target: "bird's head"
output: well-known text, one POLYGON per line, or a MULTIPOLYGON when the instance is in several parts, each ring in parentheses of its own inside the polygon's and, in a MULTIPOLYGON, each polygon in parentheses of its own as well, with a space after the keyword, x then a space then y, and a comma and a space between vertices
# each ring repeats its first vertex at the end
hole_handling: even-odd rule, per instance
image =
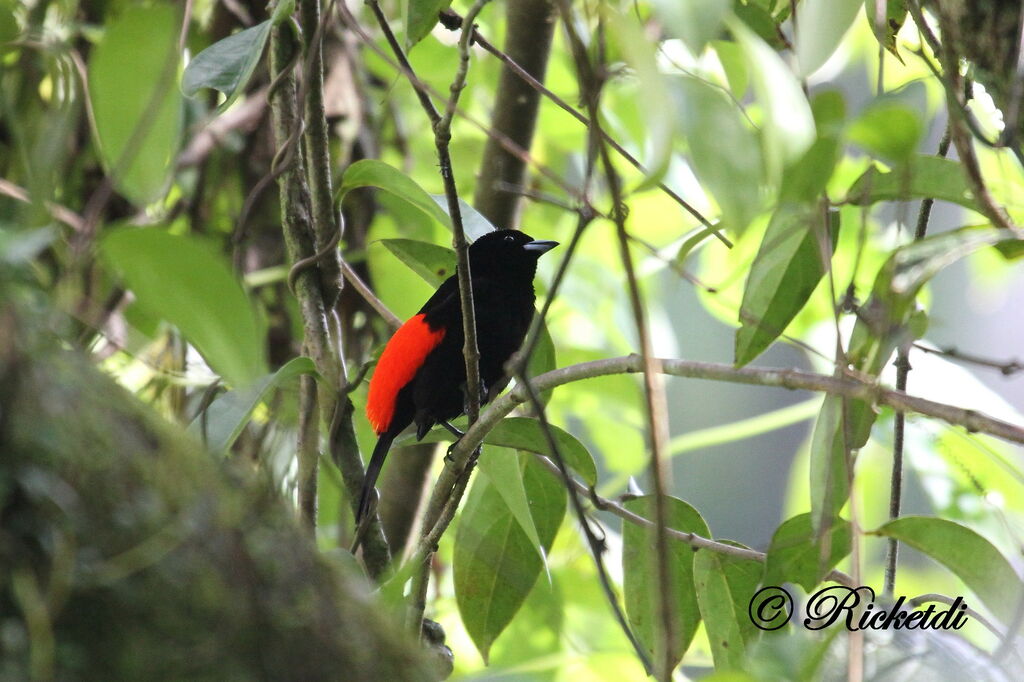
POLYGON ((494 275, 523 276, 531 280, 536 272, 536 264, 539 257, 556 246, 558 242, 552 241, 536 240, 521 231, 509 229, 501 229, 483 235, 469 246, 470 267, 474 277, 494 275))

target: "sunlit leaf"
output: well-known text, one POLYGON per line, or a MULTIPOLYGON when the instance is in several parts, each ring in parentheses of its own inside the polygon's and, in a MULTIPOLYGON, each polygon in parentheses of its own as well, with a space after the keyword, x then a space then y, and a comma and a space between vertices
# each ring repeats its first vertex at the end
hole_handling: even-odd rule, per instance
POLYGON ((904 63, 902 58, 897 49, 896 42, 896 37, 906 20, 908 13, 905 0, 885 0, 886 14, 882 21, 878 21, 877 12, 878 3, 874 0, 865 0, 864 4, 867 17, 873 33, 880 44, 902 63, 904 63))
POLYGON ((406 40, 408 48, 413 46, 427 36, 438 22, 439 14, 450 6, 452 0, 408 0, 406 18, 406 40))
POLYGON ((804 0, 797 9, 798 28, 796 32, 796 51, 801 75, 805 77, 818 70, 836 50, 858 14, 863 4, 862 0, 804 0))
MULTIPOLYGON (((459 203, 464 233, 470 242, 474 241, 480 237, 497 229, 490 221, 464 200, 460 198, 459 203)), ((449 205, 446 196, 442 194, 430 195, 444 215, 449 216, 449 205)), ((450 216, 444 224, 452 230, 450 216)))
POLYGON ((361 187, 374 187, 384 190, 408 203, 450 229, 451 223, 447 213, 439 207, 432 197, 408 176, 397 169, 383 162, 371 159, 364 159, 351 164, 344 173, 337 194, 340 200, 351 190, 361 187))
MULTIPOLYGON (((540 574, 543 562, 489 478, 481 476, 474 481, 461 514, 456 532, 453 567, 456 599, 463 624, 486 662, 492 644, 519 610, 540 574)), ((524 485, 538 534, 545 551, 550 549, 565 512, 566 500, 564 488, 532 456, 518 455, 522 468, 524 485)))
POLYGON ((491 448, 479 458, 478 465, 481 471, 490 481, 492 487, 502 499, 538 554, 542 562, 546 565, 546 557, 530 509, 530 504, 524 487, 521 464, 515 450, 504 448, 491 448))
POLYGON ((852 122, 847 131, 849 139, 871 153, 893 162, 904 162, 909 160, 916 151, 924 133, 924 126, 920 114, 905 103, 889 98, 874 102, 852 122))
POLYGON ((879 202, 905 200, 927 197, 952 202, 973 210, 979 209, 972 195, 961 163, 932 155, 914 155, 909 161, 888 172, 882 172, 875 164, 863 173, 848 191, 848 200, 855 205, 867 205, 879 202))
POLYGON ((851 526, 846 520, 836 518, 830 526, 826 542, 820 542, 814 531, 810 514, 800 514, 782 523, 774 533, 767 555, 763 584, 768 585, 782 585, 787 582, 800 584, 808 594, 816 587, 839 561, 849 554, 851 547, 851 526), (821 555, 827 548, 827 555, 821 555))
POLYGON ((888 523, 876 530, 874 534, 895 538, 920 551, 945 566, 956 575, 980 598, 987 608, 1005 623, 1010 622, 1019 603, 1023 586, 1016 572, 1004 556, 986 539, 971 529, 948 520, 934 517, 908 516, 888 523))
POLYGON ((232 390, 216 398, 202 414, 196 417, 190 426, 192 432, 199 434, 212 452, 219 453, 228 451, 248 422, 254 409, 274 390, 285 386, 302 374, 316 374, 314 362, 308 357, 298 357, 291 360, 275 372, 261 378, 251 385, 232 390))
POLYGON ((678 2, 674 0, 655 0, 654 7, 657 15, 674 37, 681 38, 693 54, 699 56, 708 42, 717 37, 721 30, 723 19, 734 3, 730 0, 696 0, 692 2, 678 2))
MULTIPOLYGON (((693 563, 694 581, 700 614, 705 624, 716 670, 742 670, 745 656, 745 644, 741 621, 750 621, 745 606, 740 610, 736 606, 737 598, 742 599, 744 595, 735 595, 725 572, 723 557, 709 550, 701 549, 695 553, 693 563)), ((752 593, 745 596, 747 602, 752 597, 752 593)))
POLYGON ((113 176, 116 187, 134 202, 146 205, 160 198, 166 188, 180 136, 182 119, 182 98, 177 83, 180 58, 176 47, 180 25, 180 11, 170 5, 157 3, 149 6, 130 5, 107 27, 102 40, 93 49, 89 67, 89 88, 101 156, 105 169, 113 176))
POLYGON ((728 231, 742 232, 760 209, 763 174, 762 158, 757 138, 734 103, 719 90, 693 78, 681 78, 673 81, 680 126, 685 135, 695 173, 721 207, 724 226, 728 231))
MULTIPOLYGON (((638 638, 655 661, 664 660, 662 636, 661 599, 654 529, 624 522, 622 556, 624 601, 629 622, 638 638)), ((674 641, 672 645, 671 658, 676 664, 688 649, 700 621, 700 614, 694 584, 694 549, 687 544, 669 539, 666 559, 672 593, 668 597, 672 605, 674 641)), ((709 537, 710 531, 698 511, 682 500, 666 496, 665 501, 667 526, 673 529, 709 537)), ((645 496, 627 501, 624 506, 630 511, 652 521, 656 518, 654 496, 645 496)))
POLYGON ((452 249, 426 242, 408 239, 383 239, 382 243, 386 248, 430 284, 435 287, 439 286, 445 280, 456 273, 456 257, 452 249))
POLYGON ((266 374, 265 347, 265 323, 256 313, 222 254, 212 245, 189 236, 171 234, 159 228, 126 229, 112 231, 102 241, 100 247, 105 260, 120 274, 140 305, 150 313, 174 324, 205 358, 212 368, 235 386, 248 386, 266 374))

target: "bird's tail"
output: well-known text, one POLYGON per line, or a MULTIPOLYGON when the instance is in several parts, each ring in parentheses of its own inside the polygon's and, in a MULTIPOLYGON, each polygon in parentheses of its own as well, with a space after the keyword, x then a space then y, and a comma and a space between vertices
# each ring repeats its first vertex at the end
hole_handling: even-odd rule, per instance
POLYGON ((373 451, 367 468, 356 518, 356 526, 360 525, 369 510, 370 500, 385 459, 390 449, 394 436, 386 432, 379 436, 377 443, 373 451))

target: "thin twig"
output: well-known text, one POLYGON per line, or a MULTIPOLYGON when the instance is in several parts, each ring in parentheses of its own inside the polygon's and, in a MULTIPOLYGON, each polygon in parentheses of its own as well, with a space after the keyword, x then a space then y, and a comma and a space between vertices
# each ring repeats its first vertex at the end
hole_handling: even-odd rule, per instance
POLYGON ((959 350, 954 347, 941 348, 933 348, 916 342, 913 347, 926 353, 938 355, 962 362, 995 369, 1005 376, 1010 376, 1024 370, 1024 362, 1014 359, 1007 361, 1003 361, 986 358, 959 350))

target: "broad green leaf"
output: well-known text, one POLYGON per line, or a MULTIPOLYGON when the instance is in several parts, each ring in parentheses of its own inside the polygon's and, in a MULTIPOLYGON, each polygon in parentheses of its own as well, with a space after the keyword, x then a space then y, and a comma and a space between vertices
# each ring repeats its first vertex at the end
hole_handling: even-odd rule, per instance
POLYGON ((456 272, 456 256, 452 249, 427 242, 408 239, 385 239, 381 242, 386 248, 427 282, 433 286, 437 287, 456 272))
POLYGON ((856 118, 848 127, 847 134, 849 139, 871 153, 885 159, 896 163, 909 161, 916 151, 924 133, 924 125, 920 114, 905 103, 893 98, 878 99, 856 118))
POLYGON ((406 25, 406 46, 410 48, 427 36, 438 22, 439 14, 450 6, 452 0, 407 0, 406 25))
POLYGON ((352 164, 346 170, 341 181, 341 185, 337 191, 337 198, 341 199, 351 190, 362 187, 374 187, 384 190, 415 207, 451 230, 451 222, 446 212, 439 207, 432 197, 413 180, 397 169, 383 162, 365 158, 352 164))
POLYGON ((1017 573, 1001 552, 986 539, 971 529, 948 520, 932 517, 909 516, 887 523, 872 533, 878 535, 895 538, 925 554, 945 566, 964 582, 999 619, 1006 623, 1010 622, 1019 603, 1023 585, 1017 573))
POLYGON ((758 101, 764 107, 765 117, 761 126, 764 148, 765 167, 769 180, 777 182, 784 168, 802 156, 815 141, 815 123, 809 103, 797 80, 777 52, 740 22, 734 19, 729 22, 730 29, 745 53, 753 87, 758 101))
MULTIPOLYGON (((532 378, 557 368, 557 362, 556 353, 553 341, 545 323, 541 325, 538 338, 532 354, 529 359, 527 370, 527 376, 532 378)), ((539 396, 541 403, 545 405, 549 402, 553 389, 541 393, 539 396)))
MULTIPOLYGON (((495 231, 496 227, 491 222, 460 197, 459 203, 464 233, 470 242, 474 241, 485 234, 495 231)), ((431 197, 448 219, 445 225, 453 230, 449 214, 447 197, 442 194, 432 194, 431 197)))
POLYGON ((776 21, 766 9, 753 3, 736 3, 732 10, 740 21, 772 48, 778 50, 786 49, 789 47, 781 34, 776 21))
POLYGON ((866 444, 876 414, 871 406, 859 400, 843 400, 841 396, 827 395, 824 400, 812 434, 809 467, 813 532, 820 534, 824 528, 829 528, 849 497, 853 452, 866 444))
POLYGON ((865 0, 864 5, 867 18, 873 33, 880 44, 902 63, 904 63, 902 58, 897 49, 896 42, 896 36, 905 22, 908 14, 905 0, 885 0, 886 16, 878 22, 876 0, 865 0))
MULTIPOLYGON (((749 621, 746 609, 739 611, 736 607, 736 597, 741 595, 734 595, 725 572, 722 557, 710 550, 700 549, 694 554, 693 565, 695 589, 701 617, 705 624, 716 670, 742 670, 745 656, 745 643, 740 619, 749 621)), ((750 599, 752 593, 745 598, 750 599)))
POLYGON ((907 163, 899 165, 889 172, 882 172, 877 165, 873 165, 858 178, 848 192, 848 200, 855 205, 869 205, 877 202, 929 198, 955 203, 975 211, 979 210, 969 188, 962 164, 956 161, 929 155, 913 155, 907 163))
MULTIPOLYGON (((664 660, 661 632, 660 599, 655 530, 624 521, 622 558, 624 601, 629 622, 638 638, 655 661, 664 660)), ((692 640, 701 618, 694 585, 694 549, 687 544, 670 539, 666 558, 669 571, 672 593, 667 596, 672 605, 674 640, 670 657, 674 664, 681 660, 692 640)), ((710 538, 710 531, 698 511, 685 502, 676 498, 665 497, 667 527, 710 538)), ((630 511, 652 521, 656 518, 654 495, 627 500, 624 506, 630 511)))
MULTIPOLYGON (((458 522, 456 533, 453 566, 456 601, 465 627, 486 662, 491 645, 516 614, 536 582, 543 565, 529 539, 490 480, 482 475, 474 481, 458 522)), ((539 538, 545 551, 549 550, 565 513, 566 501, 564 488, 532 456, 517 455, 521 466, 523 483, 539 538)))
MULTIPOLYGON (((740 631, 745 643, 749 645, 760 637, 761 632, 749 617, 748 612, 750 601, 761 583, 764 572, 764 564, 760 561, 719 554, 718 561, 724 572, 733 602, 734 613, 738 614, 740 631)), ((723 539, 724 544, 744 549, 751 549, 738 542, 723 539)))
POLYGON ((309 357, 299 357, 291 360, 276 371, 261 378, 252 384, 228 392, 220 396, 210 404, 204 415, 200 415, 191 423, 189 430, 200 435, 206 443, 210 451, 217 453, 227 452, 245 427, 257 405, 266 398, 271 391, 282 387, 302 374, 316 374, 314 362, 309 357))
POLYGON ((999 244, 1019 244, 1020 241, 1006 231, 986 226, 969 226, 931 236, 896 249, 883 266, 876 277, 870 298, 862 309, 850 341, 848 356, 859 370, 873 374, 880 372, 900 341, 902 336, 906 336, 916 296, 925 283, 943 269, 982 247, 999 244))
POLYGON ((562 638, 563 624, 566 619, 566 601, 557 580, 538 580, 521 608, 506 630, 505 635, 495 642, 490 654, 490 665, 496 676, 500 676, 499 669, 525 667, 536 661, 541 665, 529 675, 530 682, 555 682, 557 670, 553 668, 545 670, 545 661, 557 660, 562 652, 563 642, 562 638))
POLYGON ((13 12, 13 4, 8 0, 2 0, 0 3, 0 55, 4 50, 5 44, 15 40, 18 36, 20 32, 18 24, 13 12))
POLYGON ((686 138, 694 171, 701 183, 714 197, 721 209, 725 229, 741 233, 761 209, 761 187, 763 183, 763 164, 757 137, 734 104, 722 91, 693 78, 680 78, 672 81, 672 92, 676 96, 680 127, 686 138))
POLYGON ((851 527, 847 521, 837 518, 831 523, 825 544, 821 542, 813 530, 811 514, 805 513, 791 518, 781 524, 774 534, 767 555, 763 584, 768 585, 782 585, 787 582, 800 584, 809 595, 824 578, 851 550, 851 527), (828 555, 822 556, 827 546, 828 555))
POLYGON ((244 90, 260 60, 272 26, 272 21, 266 20, 255 26, 238 32, 211 45, 194 57, 185 69, 182 81, 182 92, 190 98, 203 88, 212 88, 225 94, 225 101, 219 106, 218 111, 225 111, 244 90))
POLYGON ((490 481, 491 485, 504 502, 546 567, 546 556, 534 523, 524 485, 520 463, 515 451, 507 448, 492 448, 479 458, 478 465, 481 471, 490 481))
POLYGON ((182 122, 182 97, 177 85, 180 56, 176 47, 180 25, 180 11, 170 5, 157 3, 149 6, 129 5, 108 26, 102 39, 93 50, 89 66, 89 87, 101 158, 106 171, 113 176, 116 188, 136 204, 147 204, 159 199, 166 188, 179 142, 182 122))
MULTIPOLYGON (((669 166, 673 150, 672 139, 675 126, 675 117, 667 89, 666 77, 658 66, 658 54, 655 45, 644 36, 642 29, 633 16, 609 13, 608 28, 616 40, 616 46, 632 68, 633 75, 637 81, 637 86, 645 101, 644 106, 639 108, 639 113, 643 117, 646 136, 645 149, 645 166, 647 171, 643 180, 635 191, 643 191, 657 185, 663 178, 669 166)), ((698 0, 698 2, 721 2, 721 0, 698 0)), ((677 3, 667 2, 663 5, 685 6, 677 3)), ((687 8, 695 3, 685 3, 687 8)))
POLYGON ((727 80, 730 90, 734 97, 742 101, 746 93, 749 82, 749 72, 742 49, 735 42, 728 40, 716 40, 711 43, 719 60, 727 80))
POLYGON ((175 325, 203 356, 213 369, 235 386, 248 386, 266 374, 265 347, 265 324, 257 314, 222 254, 210 244, 189 236, 171 234, 159 228, 126 229, 112 231, 100 242, 101 253, 112 268, 119 272, 141 306, 148 312, 175 325))
POLYGON ((795 38, 800 75, 806 77, 818 70, 829 58, 836 51, 863 5, 862 0, 805 0, 797 8, 798 27, 795 38))
MULTIPOLYGON (((822 208, 816 203, 783 203, 777 208, 767 229, 760 248, 752 264, 745 288, 739 316, 740 326, 735 335, 735 364, 739 366, 747 364, 767 348, 783 331, 804 306, 817 286, 825 271, 820 241, 824 238, 821 223, 824 217, 822 208)), ((838 240, 839 212, 830 212, 830 257, 838 240)))
POLYGON ((733 6, 732 0, 695 0, 691 2, 679 2, 675 0, 654 0, 654 8, 657 15, 673 36, 682 39, 693 55, 700 57, 706 44, 718 36, 721 30, 725 15, 733 6))

